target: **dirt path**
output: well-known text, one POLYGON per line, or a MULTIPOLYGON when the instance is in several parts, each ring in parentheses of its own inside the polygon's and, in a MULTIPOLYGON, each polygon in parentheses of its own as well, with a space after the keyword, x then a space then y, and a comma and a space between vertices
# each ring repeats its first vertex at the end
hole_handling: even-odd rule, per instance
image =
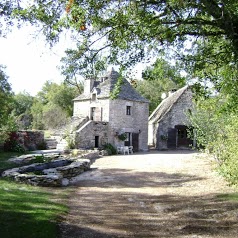
POLYGON ((211 170, 211 161, 198 157, 196 153, 182 152, 165 152, 151 151, 151 152, 124 156, 120 155, 101 158, 94 163, 91 171, 84 173, 75 185, 75 191, 69 200, 70 212, 65 222, 60 225, 61 233, 61 238, 86 238, 141 237, 145 238, 156 237, 189 237, 193 238, 202 237, 238 237, 237 215, 238 204, 222 200, 218 195, 233 192, 215 172, 211 170))

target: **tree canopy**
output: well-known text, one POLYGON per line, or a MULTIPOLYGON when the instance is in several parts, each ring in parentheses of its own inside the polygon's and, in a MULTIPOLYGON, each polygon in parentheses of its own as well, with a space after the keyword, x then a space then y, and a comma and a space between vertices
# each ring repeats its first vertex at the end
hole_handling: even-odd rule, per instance
POLYGON ((1 65, 0 66, 0 114, 0 143, 4 141, 7 137, 8 136, 8 132, 14 130, 16 126, 15 120, 11 112, 13 108, 13 93, 11 87, 11 86, 8 81, 8 77, 5 72, 4 73, 5 67, 1 65))
POLYGON ((145 80, 136 80, 136 90, 142 95, 150 101, 149 108, 149 112, 152 113, 153 111, 159 104, 162 100, 162 94, 167 93, 173 89, 177 89, 185 85, 185 78, 181 76, 179 71, 176 66, 177 65, 172 65, 163 58, 158 58, 152 66, 148 66, 142 73, 142 78, 145 80))
POLYGON ((81 69, 89 67, 92 62, 97 61, 97 56, 102 53, 106 58, 106 63, 120 65, 125 69, 140 61, 147 60, 151 57, 156 57, 160 51, 167 51, 173 59, 183 61, 182 67, 186 69, 191 77, 212 82, 219 91, 227 93, 235 97, 233 90, 236 85, 238 49, 238 4, 236 0, 137 0, 62 0, 50 1, 46 0, 16 1, 1 1, 1 19, 5 18, 7 23, 12 22, 13 17, 17 18, 19 22, 26 21, 39 26, 49 42, 53 43, 58 40, 61 33, 72 34, 77 43, 76 49, 68 52, 70 64, 63 71, 76 74, 81 72, 73 69, 82 65, 81 69), (228 77, 227 72, 236 72, 228 77))
POLYGON ((58 128, 66 124, 73 113, 73 99, 78 95, 78 91, 76 88, 63 83, 59 85, 50 81, 46 81, 42 88, 38 93, 34 99, 33 104, 31 108, 31 113, 33 117, 32 124, 33 129, 53 129, 58 128))

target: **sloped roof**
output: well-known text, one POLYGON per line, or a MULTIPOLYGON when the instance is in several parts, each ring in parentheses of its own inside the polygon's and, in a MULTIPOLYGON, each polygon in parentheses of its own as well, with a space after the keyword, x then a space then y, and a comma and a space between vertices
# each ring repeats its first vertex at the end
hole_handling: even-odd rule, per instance
MULTIPOLYGON (((119 76, 120 76, 119 73, 112 68, 112 70, 106 74, 103 78, 104 80, 103 82, 95 81, 94 84, 92 91, 96 89, 97 93, 97 97, 98 99, 103 98, 109 98, 111 93, 114 89, 118 80, 119 76)), ((149 101, 140 95, 130 84, 124 77, 123 79, 121 89, 118 95, 117 99, 129 100, 133 101, 146 102, 148 103, 149 101)), ((84 95, 86 94, 82 94, 73 100, 76 101, 87 100, 91 98, 91 94, 84 95)))
POLYGON ((158 106, 152 113, 149 117, 149 121, 158 121, 158 122, 170 111, 173 106, 178 100, 182 95, 189 87, 188 85, 187 85, 182 88, 181 88, 173 93, 162 101, 158 106))

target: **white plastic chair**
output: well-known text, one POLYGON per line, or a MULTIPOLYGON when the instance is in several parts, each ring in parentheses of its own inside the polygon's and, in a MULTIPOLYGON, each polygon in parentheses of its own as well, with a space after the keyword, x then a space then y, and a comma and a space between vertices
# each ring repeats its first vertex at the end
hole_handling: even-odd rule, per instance
POLYGON ((123 148, 124 152, 123 150, 125 156, 126 152, 129 156, 129 147, 128 146, 124 146, 123 148))
POLYGON ((128 149, 129 149, 129 153, 133 154, 133 146, 129 146, 128 149))
POLYGON ((124 151, 123 152, 123 147, 119 147, 118 145, 117 150, 117 154, 121 153, 121 155, 124 151))

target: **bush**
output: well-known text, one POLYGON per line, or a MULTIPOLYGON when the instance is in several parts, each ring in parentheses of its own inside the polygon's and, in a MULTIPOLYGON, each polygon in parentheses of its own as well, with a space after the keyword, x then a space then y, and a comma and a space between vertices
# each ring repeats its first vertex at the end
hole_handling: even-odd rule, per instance
POLYGON ((43 150, 47 149, 47 143, 45 141, 41 141, 43 142, 37 144, 36 147, 38 150, 43 150))
POLYGON ((4 151, 9 152, 16 152, 25 153, 25 149, 18 141, 19 137, 17 133, 18 132, 11 132, 9 135, 9 137, 7 141, 5 141, 4 146, 4 151))
POLYGON ((117 154, 116 148, 111 144, 109 143, 104 145, 104 149, 107 150, 108 154, 109 155, 113 155, 117 154))
POLYGON ((238 149, 238 142, 237 138, 238 132, 238 113, 234 112, 232 113, 228 113, 220 110, 222 101, 220 103, 217 99, 213 98, 202 102, 202 104, 198 105, 197 110, 190 116, 190 120, 194 130, 198 146, 204 148, 206 152, 214 156, 217 162, 217 168, 220 174, 232 185, 238 185, 238 149))

